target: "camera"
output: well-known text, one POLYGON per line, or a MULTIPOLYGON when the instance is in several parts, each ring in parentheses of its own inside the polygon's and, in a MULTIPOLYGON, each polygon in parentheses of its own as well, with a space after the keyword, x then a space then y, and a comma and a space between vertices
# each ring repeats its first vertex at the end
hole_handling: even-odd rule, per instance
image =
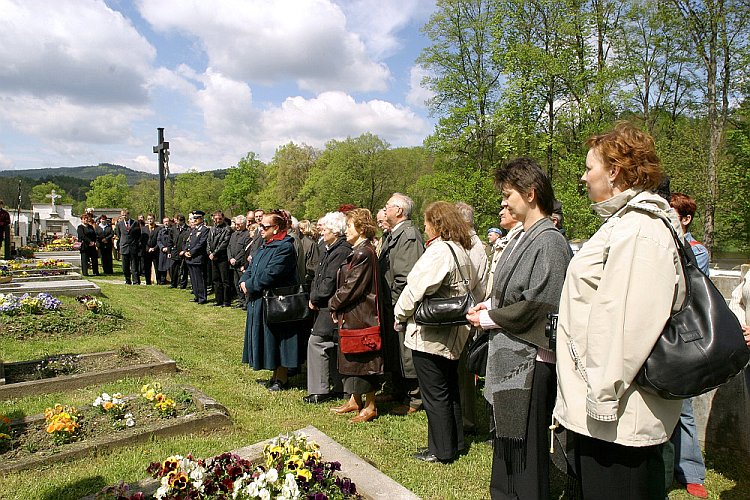
POLYGON ((549 349, 555 352, 556 346, 557 335, 558 317, 558 313, 547 313, 547 323, 545 326, 545 335, 549 340, 549 349))

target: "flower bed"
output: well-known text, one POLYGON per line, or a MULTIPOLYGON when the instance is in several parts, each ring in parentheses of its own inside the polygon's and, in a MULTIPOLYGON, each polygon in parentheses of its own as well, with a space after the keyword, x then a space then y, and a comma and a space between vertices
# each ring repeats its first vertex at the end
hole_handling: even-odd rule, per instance
POLYGON ((71 263, 58 259, 39 259, 22 258, 8 261, 0 261, 0 263, 8 266, 11 271, 37 270, 44 269, 48 270, 53 269, 68 269, 72 267, 71 263))
POLYGON ((50 356, 46 358, 28 361, 5 363, 0 362, 0 399, 7 399, 45 393, 71 390, 98 383, 103 383, 118 380, 128 376, 141 376, 172 372, 176 372, 176 362, 153 348, 133 348, 123 345, 119 350, 87 354, 50 356), (45 373, 53 376, 43 377, 45 373))
POLYGON ((54 239, 48 244, 44 246, 37 249, 37 252, 41 253, 48 252, 71 251, 75 249, 73 246, 77 238, 72 237, 54 239))
POLYGON ((21 314, 43 314, 50 311, 58 311, 61 305, 61 301, 49 294, 45 293, 40 293, 35 296, 24 294, 18 297, 10 293, 8 294, 0 294, 0 315, 6 315, 11 316, 21 314))
MULTIPOLYGON (((197 499, 232 498, 241 500, 278 498, 283 499, 307 498, 316 500, 333 499, 351 499, 362 498, 357 492, 355 484, 348 478, 340 476, 341 466, 339 462, 328 462, 323 460, 319 445, 311 440, 302 431, 289 435, 280 435, 264 445, 262 459, 254 463, 234 453, 226 453, 203 460, 177 455, 169 457, 162 462, 153 462, 146 470, 160 483, 153 498, 162 499, 197 499)), ((124 498, 135 499, 144 498, 144 492, 131 492, 128 486, 121 483, 104 489, 97 498, 124 498)))
POLYGON ((60 404, 46 410, 44 414, 11 421, 7 424, 9 439, 5 439, 5 450, 0 455, 0 473, 13 470, 19 470, 86 455, 94 450, 127 445, 148 439, 154 435, 172 435, 219 427, 230 424, 224 411, 219 411, 220 406, 195 389, 173 387, 159 390, 160 397, 149 400, 141 395, 102 394, 84 408, 76 408, 60 404), (172 410, 165 412, 156 405, 170 400, 172 410))
POLYGON ((93 308, 85 304, 94 298, 88 295, 77 301, 64 302, 46 293, 41 293, 36 296, 5 294, 0 294, 0 338, 10 337, 16 340, 63 335, 68 336, 98 334, 108 334, 123 327, 123 315, 120 310, 97 298, 93 308))

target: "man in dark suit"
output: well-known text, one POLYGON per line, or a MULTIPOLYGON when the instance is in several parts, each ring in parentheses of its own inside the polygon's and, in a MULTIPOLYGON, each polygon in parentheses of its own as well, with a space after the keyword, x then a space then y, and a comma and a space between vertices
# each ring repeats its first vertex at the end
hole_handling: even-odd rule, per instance
POLYGON ((113 272, 112 256, 114 231, 110 222, 106 215, 101 215, 99 218, 99 223, 96 227, 97 238, 102 266, 102 270, 104 274, 112 274, 113 272))
POLYGON ((194 221, 194 226, 190 232, 184 250, 185 261, 188 267, 195 302, 202 304, 207 304, 207 295, 205 279, 207 260, 207 242, 209 230, 204 223, 204 211, 196 210, 191 213, 191 217, 194 221))
POLYGON ((190 230, 186 223, 184 215, 178 214, 173 218, 172 235, 172 240, 173 246, 170 250, 171 258, 173 262, 170 271, 171 287, 176 289, 178 285, 183 289, 187 288, 188 274, 187 266, 184 261, 184 249, 190 230))
POLYGON ((129 211, 125 209, 121 211, 121 219, 116 226, 116 230, 119 235, 120 252, 122 257, 122 268, 126 284, 132 284, 139 285, 140 256, 139 251, 141 232, 140 224, 129 216, 129 211))
POLYGON ((215 211, 213 215, 214 226, 209 230, 208 243, 208 256, 212 273, 213 286, 215 297, 215 306, 227 307, 231 306, 232 292, 231 287, 230 268, 228 260, 227 251, 232 230, 225 222, 224 214, 220 211, 215 211))

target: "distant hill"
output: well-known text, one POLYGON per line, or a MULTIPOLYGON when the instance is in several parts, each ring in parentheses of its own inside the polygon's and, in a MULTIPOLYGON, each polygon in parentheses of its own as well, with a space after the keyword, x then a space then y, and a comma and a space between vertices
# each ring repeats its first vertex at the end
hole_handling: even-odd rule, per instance
POLYGON ((61 167, 36 169, 16 170, 0 170, 0 177, 6 177, 24 178, 36 180, 47 179, 58 177, 69 177, 84 180, 87 184, 97 177, 109 174, 117 175, 124 174, 128 182, 131 186, 143 179, 158 178, 158 175, 134 170, 123 166, 105 163, 94 166, 61 167))

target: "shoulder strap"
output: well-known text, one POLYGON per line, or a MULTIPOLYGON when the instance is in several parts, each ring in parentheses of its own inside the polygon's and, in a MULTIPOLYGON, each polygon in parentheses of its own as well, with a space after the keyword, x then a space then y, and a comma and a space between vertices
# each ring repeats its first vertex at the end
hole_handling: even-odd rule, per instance
POLYGON ((458 261, 457 256, 452 246, 447 240, 446 243, 453 256, 459 274, 462 280, 466 283, 467 287, 468 293, 474 302, 476 303, 475 299, 471 291, 470 282, 466 279, 461 270, 460 264, 458 261))

